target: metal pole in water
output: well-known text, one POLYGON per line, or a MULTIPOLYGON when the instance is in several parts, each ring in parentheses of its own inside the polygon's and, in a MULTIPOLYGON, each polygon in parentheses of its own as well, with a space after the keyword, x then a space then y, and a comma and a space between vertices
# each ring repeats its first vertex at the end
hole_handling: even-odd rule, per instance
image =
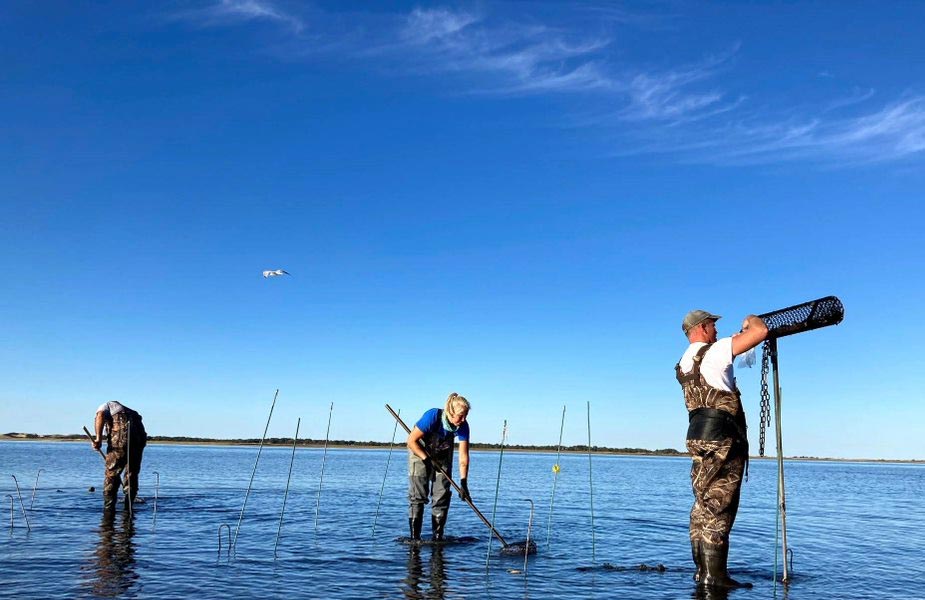
MULTIPOLYGON (((372 527, 372 536, 375 536, 375 530, 383 496, 389 468, 391 456, 393 448, 398 425, 398 421, 396 420, 394 425, 392 438, 390 443, 388 457, 382 484, 372 527)), ((400 408, 397 413, 400 417, 400 408)))
POLYGON ((37 487, 40 474, 45 470, 40 468, 37 474, 34 485, 31 499, 30 504, 30 511, 32 511, 37 487))
MULTIPOLYGON (((132 480, 135 476, 135 473, 127 473, 128 475, 125 482, 126 486, 123 490, 123 494, 127 494, 126 498, 129 509, 129 515, 133 516, 132 480)), ((132 470, 131 455, 131 439, 132 441, 131 425, 132 421, 130 419, 127 424, 128 435, 127 436, 126 452, 127 466, 126 471, 132 470)))
POLYGON ((534 515, 534 503, 532 499, 523 499, 530 503, 530 515, 528 525, 526 540, 524 550, 524 569, 523 567, 524 574, 526 577, 527 569, 527 561, 529 552, 530 544, 530 537, 532 528, 532 524, 534 515))
POLYGON ((550 503, 547 527, 547 537, 546 544, 548 550, 550 545, 551 527, 552 515, 558 475, 560 471, 560 459, 564 427, 564 423, 566 408, 565 404, 563 406, 562 417, 560 427, 560 434, 557 449, 556 462, 553 467, 554 479, 550 503))
POLYGON ((595 553, 594 513, 593 506, 593 488, 592 465, 591 454, 592 456, 591 433, 590 404, 587 400, 588 430, 588 447, 589 469, 589 487, 590 505, 591 527, 592 555, 592 563, 596 562, 595 553))
POLYGON ((288 495, 288 491, 290 484, 293 464, 300 425, 300 417, 297 421, 297 426, 295 435, 293 441, 292 453, 290 462, 289 471, 280 518, 276 540, 274 547, 274 559, 277 559, 277 549, 281 532, 282 523, 288 495))
POLYGON ((779 378, 777 339, 771 339, 771 359, 773 371, 775 406, 776 443, 778 474, 778 507, 780 514, 780 521, 782 536, 783 575, 781 580, 784 584, 789 582, 789 575, 787 561, 786 499, 785 501, 784 470, 782 443, 782 420, 781 416, 782 408, 782 397, 779 378))
MULTIPOLYGON (((235 531, 234 538, 229 544, 229 555, 235 547, 239 531, 244 514, 248 498, 253 482, 268 429, 279 390, 277 389, 274 395, 264 433, 259 446, 257 456, 248 487, 244 499, 238 522, 235 531)), ((230 525, 229 527, 229 536, 230 534, 230 525)))
POLYGON ((157 505, 159 490, 159 471, 153 471, 156 478, 155 493, 154 505, 153 514, 153 518, 152 531, 156 530, 157 505))
POLYGON ((19 487, 17 478, 11 474, 15 484, 20 503, 23 516, 26 523, 27 529, 31 531, 31 527, 29 523, 19 487))
MULTIPOLYGON (((496 483, 496 490, 492 512, 491 523, 495 523, 497 505, 500 486, 500 482, 503 454, 507 430, 507 421, 504 419, 499 457, 498 472, 496 483)), ((486 569, 488 569, 490 562, 490 557, 492 541, 492 537, 490 535, 487 548, 486 561, 486 569)))
POLYGON ((223 528, 227 528, 228 542, 228 555, 230 559, 230 556, 232 547, 231 530, 230 525, 226 524, 220 524, 218 530, 218 559, 220 559, 221 552, 222 546, 222 539, 221 534, 223 528))
POLYGON ((315 531, 317 532, 318 519, 320 510, 320 503, 326 458, 330 429, 332 413, 333 413, 333 401, 330 406, 328 423, 323 454, 320 477, 319 480, 319 485, 316 502, 316 508, 314 526, 315 531))

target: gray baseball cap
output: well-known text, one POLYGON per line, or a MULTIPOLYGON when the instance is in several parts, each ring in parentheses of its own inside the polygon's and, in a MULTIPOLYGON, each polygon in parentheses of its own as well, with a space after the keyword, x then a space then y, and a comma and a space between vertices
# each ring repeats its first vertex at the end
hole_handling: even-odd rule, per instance
POLYGON ((700 309, 696 309, 687 313, 682 322, 682 331, 686 334, 693 328, 707 320, 718 320, 722 317, 700 309))

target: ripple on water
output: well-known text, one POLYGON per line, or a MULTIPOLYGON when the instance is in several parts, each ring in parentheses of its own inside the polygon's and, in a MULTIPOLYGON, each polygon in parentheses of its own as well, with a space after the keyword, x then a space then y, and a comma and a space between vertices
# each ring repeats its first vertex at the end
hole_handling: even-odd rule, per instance
MULTIPOLYGON (((15 529, 0 538, 0 596, 22 598, 122 597, 131 598, 325 597, 330 598, 636 598, 655 599, 699 598, 693 585, 687 531, 690 498, 687 460, 668 458, 594 457, 594 536, 591 527, 586 457, 562 456, 553 517, 548 517, 552 455, 506 453, 495 524, 511 540, 525 539, 529 515, 528 496, 537 503, 532 533, 539 552, 527 559, 500 556, 496 541, 490 556, 485 526, 457 500, 452 508, 447 534, 479 538, 472 543, 412 547, 396 541, 407 529, 406 482, 401 467, 390 470, 374 536, 371 531, 386 458, 386 452, 330 450, 320 500, 318 496, 319 451, 298 450, 277 555, 273 557, 290 454, 285 449, 265 448, 241 524, 237 526, 255 454, 252 448, 148 447, 141 486, 146 499, 131 520, 120 513, 109 527, 100 516, 100 494, 86 492, 101 479, 100 461, 81 444, 42 445, 42 465, 36 464, 32 443, 0 443, 0 459, 11 471, 26 474, 45 467, 31 515, 33 530, 28 533, 17 516, 15 529), (218 527, 224 523, 238 533, 236 550, 230 558, 226 542, 218 554, 218 527), (153 526, 153 469, 161 473, 156 530, 153 526), (639 569, 642 563, 666 569, 639 569)), ((925 598, 922 558, 925 553, 925 515, 920 509, 925 483, 925 468, 874 464, 788 463, 788 541, 794 552, 792 585, 787 595, 773 584, 776 476, 774 463, 754 460, 733 535, 730 566, 737 576, 755 584, 754 590, 730 594, 735 599, 870 598, 925 598)), ((496 470, 497 453, 475 453, 470 491, 483 509, 493 506, 494 478, 475 476, 496 470)))

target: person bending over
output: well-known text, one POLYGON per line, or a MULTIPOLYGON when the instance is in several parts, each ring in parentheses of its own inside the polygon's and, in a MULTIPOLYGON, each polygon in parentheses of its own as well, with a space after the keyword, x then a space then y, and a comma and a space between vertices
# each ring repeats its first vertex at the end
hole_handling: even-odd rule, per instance
POLYGON ((408 466, 409 486, 409 523, 411 539, 415 541, 420 540, 424 513, 424 505, 432 498, 431 518, 433 540, 442 542, 451 498, 450 482, 436 466, 441 466, 451 478, 454 440, 459 440, 459 471, 461 492, 460 496, 463 501, 470 500, 467 483, 469 464, 469 426, 466 421, 470 408, 469 402, 457 393, 451 393, 448 398, 443 409, 435 408, 426 411, 412 429, 407 439, 409 454, 408 466))
POLYGON ((103 403, 97 410, 95 421, 95 438, 92 443, 94 450, 99 450, 102 445, 104 426, 108 432, 107 449, 105 459, 105 473, 103 491, 104 509, 114 509, 123 471, 126 482, 124 493, 126 507, 131 508, 137 495, 138 487, 138 478, 147 437, 140 414, 116 401, 103 403))

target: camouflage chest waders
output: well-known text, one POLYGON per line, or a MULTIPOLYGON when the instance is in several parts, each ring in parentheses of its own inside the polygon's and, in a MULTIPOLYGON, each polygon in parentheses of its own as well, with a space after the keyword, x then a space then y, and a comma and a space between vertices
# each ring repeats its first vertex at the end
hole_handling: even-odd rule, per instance
POLYGON ((738 508, 743 472, 746 466, 748 451, 745 417, 738 391, 729 392, 715 388, 706 383, 700 371, 703 357, 713 344, 707 344, 695 354, 692 370, 685 375, 676 364, 676 376, 683 390, 690 420, 686 445, 692 458, 691 481, 695 500, 690 516, 690 538, 692 542, 700 542, 714 546, 726 546, 738 508))
POLYGON ((138 489, 138 478, 147 437, 140 414, 133 410, 125 408, 121 411, 112 415, 112 421, 110 425, 105 464, 105 474, 103 490, 104 508, 114 508, 116 502, 121 475, 124 471, 126 490, 125 502, 127 507, 134 503, 138 489))

